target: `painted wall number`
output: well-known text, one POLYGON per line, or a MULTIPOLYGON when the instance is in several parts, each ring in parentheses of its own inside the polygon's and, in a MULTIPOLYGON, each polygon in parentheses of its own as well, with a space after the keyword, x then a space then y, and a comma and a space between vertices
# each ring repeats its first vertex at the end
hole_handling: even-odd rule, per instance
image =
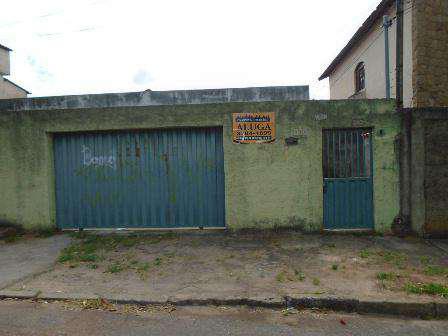
POLYGON ((315 120, 318 121, 326 120, 328 118, 327 113, 317 113, 315 116, 315 120))

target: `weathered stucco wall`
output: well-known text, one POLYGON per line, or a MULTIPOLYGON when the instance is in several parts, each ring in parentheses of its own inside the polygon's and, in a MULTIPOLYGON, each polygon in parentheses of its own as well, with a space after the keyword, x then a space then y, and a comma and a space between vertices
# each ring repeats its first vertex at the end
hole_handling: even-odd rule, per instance
POLYGON ((229 228, 266 228, 292 226, 310 230, 322 230, 323 211, 322 200, 322 129, 336 127, 374 127, 374 209, 376 231, 387 231, 399 211, 397 155, 393 141, 399 132, 399 118, 395 115, 393 102, 381 100, 367 101, 303 101, 205 104, 193 105, 67 109, 0 111, 0 163, 0 220, 19 224, 29 228, 55 226, 54 178, 51 134, 57 132, 209 126, 223 126, 224 143, 226 207, 226 223, 229 228), (232 112, 257 112, 276 112, 277 141, 270 144, 233 144, 232 139, 232 112), (298 130, 308 135, 296 146, 285 146, 285 138, 296 134, 298 130))
POLYGON ((425 128, 425 196, 426 221, 424 229, 425 233, 440 234, 448 234, 448 199, 447 195, 448 185, 448 120, 426 120, 424 124, 425 128))
POLYGON ((413 61, 414 65, 413 78, 413 107, 444 107, 448 106, 448 63, 447 59, 448 49, 448 1, 444 0, 413 0, 413 18, 414 22, 412 35, 413 39, 413 61))
POLYGON ((448 236, 448 199, 446 191, 448 187, 448 160, 446 155, 448 148, 448 109, 444 108, 424 108, 410 111, 407 113, 412 113, 412 191, 412 226, 413 230, 421 235, 444 236, 448 236))

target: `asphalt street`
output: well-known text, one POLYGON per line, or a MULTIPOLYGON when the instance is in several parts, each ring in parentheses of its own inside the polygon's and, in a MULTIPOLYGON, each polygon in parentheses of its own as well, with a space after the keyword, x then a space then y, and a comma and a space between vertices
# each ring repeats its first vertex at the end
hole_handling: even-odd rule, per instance
POLYGON ((166 336, 173 335, 282 335, 373 335, 377 336, 384 335, 447 335, 448 321, 430 321, 394 318, 379 316, 364 316, 353 314, 341 314, 318 311, 279 311, 266 309, 217 307, 166 307, 144 308, 133 306, 116 306, 99 309, 85 309, 81 303, 42 302, 3 300, 0 304, 0 335, 4 336, 37 335, 41 336, 66 335, 162 335, 166 336))

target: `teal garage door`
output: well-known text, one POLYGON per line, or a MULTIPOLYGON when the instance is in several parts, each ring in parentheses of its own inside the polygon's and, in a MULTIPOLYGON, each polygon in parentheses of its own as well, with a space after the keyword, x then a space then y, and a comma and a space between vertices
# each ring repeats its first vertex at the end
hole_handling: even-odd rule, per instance
POLYGON ((225 227, 224 204, 224 182, 222 128, 192 128, 163 130, 120 132, 55 134, 54 139, 56 186, 56 211, 57 225, 62 229, 95 228, 142 228, 225 227))
POLYGON ((323 170, 324 228, 330 230, 373 229, 374 225, 373 214, 373 183, 372 168, 373 164, 372 149, 372 129, 329 129, 323 131, 323 170))

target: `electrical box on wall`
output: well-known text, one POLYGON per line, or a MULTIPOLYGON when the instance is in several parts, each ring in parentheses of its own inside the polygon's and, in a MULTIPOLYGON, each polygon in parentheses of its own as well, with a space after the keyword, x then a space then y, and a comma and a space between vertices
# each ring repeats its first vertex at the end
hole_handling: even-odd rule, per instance
POLYGON ((299 139, 296 137, 289 137, 285 138, 285 144, 289 146, 296 145, 298 145, 299 139))

